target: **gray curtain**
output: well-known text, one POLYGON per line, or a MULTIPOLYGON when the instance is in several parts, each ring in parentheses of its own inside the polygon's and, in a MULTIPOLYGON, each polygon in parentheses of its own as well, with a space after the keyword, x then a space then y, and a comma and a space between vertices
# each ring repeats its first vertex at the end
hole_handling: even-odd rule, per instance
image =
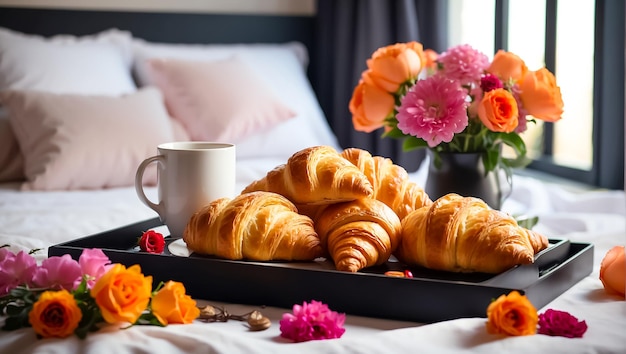
POLYGON ((392 158, 395 162, 410 171, 416 170, 424 157, 426 151, 420 150, 407 153, 402 151, 401 142, 394 139, 381 139, 382 129, 371 133, 358 132, 354 130, 348 106, 354 88, 357 84, 361 74, 366 68, 366 61, 377 48, 398 42, 419 41, 426 47, 441 52, 447 48, 447 0, 317 0, 317 9, 314 60, 315 65, 312 69, 312 83, 316 89, 321 106, 342 147, 357 147, 366 149, 373 154, 392 158))

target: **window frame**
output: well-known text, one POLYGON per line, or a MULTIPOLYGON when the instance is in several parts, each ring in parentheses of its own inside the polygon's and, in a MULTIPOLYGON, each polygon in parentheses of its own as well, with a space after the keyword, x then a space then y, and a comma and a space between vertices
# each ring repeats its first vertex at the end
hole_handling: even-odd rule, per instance
MULTIPOLYGON (((544 155, 531 162, 527 168, 536 170, 598 187, 612 189, 624 189, 624 133, 624 110, 625 92, 624 59, 626 11, 623 0, 595 0, 595 32, 592 143, 593 149, 591 170, 585 170, 559 165, 552 159, 552 147, 554 128, 552 123, 544 123, 544 155)), ((558 77, 558 73, 555 71, 557 35, 556 28, 558 0, 546 0, 546 21, 545 66, 558 77)), ((495 0, 495 53, 499 49, 508 50, 508 30, 509 0, 495 0)))

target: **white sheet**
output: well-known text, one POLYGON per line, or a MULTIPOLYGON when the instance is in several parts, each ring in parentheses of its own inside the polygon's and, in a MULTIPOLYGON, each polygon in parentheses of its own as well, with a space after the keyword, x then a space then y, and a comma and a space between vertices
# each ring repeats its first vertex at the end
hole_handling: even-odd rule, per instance
MULTIPOLYGON (((173 353, 177 352, 250 353, 254 352, 291 353, 295 352, 354 353, 429 352, 444 353, 466 352, 485 353, 531 353, 538 352, 565 353, 626 353, 626 302, 605 294, 598 276, 600 261, 610 247, 624 244, 626 239, 626 199, 623 191, 590 191, 574 190, 562 185, 542 182, 529 177, 515 176, 513 193, 502 209, 518 214, 538 215, 541 221, 535 228, 550 237, 566 237, 574 241, 594 243, 594 272, 541 310, 551 308, 568 312, 587 321, 589 328, 583 339, 570 339, 540 335, 508 338, 485 333, 485 318, 467 318, 427 325, 347 315, 346 334, 341 339, 293 344, 279 337, 279 321, 282 314, 290 309, 269 308, 261 310, 274 322, 270 329, 262 332, 249 332, 241 322, 233 321, 207 324, 199 322, 191 325, 171 325, 165 328, 138 326, 120 331, 109 328, 90 334, 85 341, 76 338, 37 340, 31 329, 0 333, 0 353, 137 353, 173 353)), ((154 212, 139 202, 132 187, 100 191, 54 192, 17 192, 16 185, 1 185, 0 190, 0 244, 10 243, 13 250, 44 248, 38 257, 45 258, 45 248, 50 245, 156 216, 154 212)), ((238 164, 238 188, 265 174, 269 167, 284 162, 277 159, 244 161, 238 164)), ((253 308, 244 305, 224 304, 231 313, 245 313, 253 308)), ((421 169, 412 176, 419 183, 425 183, 425 171, 421 169)), ((221 304, 205 299, 202 303, 221 304)))

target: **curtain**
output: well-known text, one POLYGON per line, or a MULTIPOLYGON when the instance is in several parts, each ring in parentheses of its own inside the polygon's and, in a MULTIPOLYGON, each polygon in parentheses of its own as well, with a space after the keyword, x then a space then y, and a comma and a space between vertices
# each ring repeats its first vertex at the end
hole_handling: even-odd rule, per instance
POLYGON ((426 47, 441 53, 447 46, 447 0, 317 0, 317 8, 315 42, 311 79, 322 108, 342 147, 357 147, 368 150, 373 154, 388 157, 409 171, 416 171, 425 155, 425 149, 403 152, 400 140, 381 138, 383 132, 382 128, 372 133, 365 133, 354 130, 348 106, 353 90, 366 66, 366 61, 377 48, 398 42, 419 41, 426 47))

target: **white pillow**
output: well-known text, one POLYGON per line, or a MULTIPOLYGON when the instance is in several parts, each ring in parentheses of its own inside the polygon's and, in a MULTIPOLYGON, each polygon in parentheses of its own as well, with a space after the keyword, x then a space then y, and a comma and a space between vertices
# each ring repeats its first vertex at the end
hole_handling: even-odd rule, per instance
MULTIPOLYGON (((0 102, 6 105, 9 112, 9 119, 24 157, 24 170, 27 180, 22 185, 22 190, 58 190, 95 189, 133 185, 137 167, 144 159, 156 154, 156 145, 186 137, 177 136, 177 130, 167 113, 160 90, 154 88, 148 88, 122 96, 59 94, 37 91, 8 90, 0 93, 0 102)), ((156 170, 144 177, 145 184, 154 184, 156 180, 156 170)))
MULTIPOLYGON (((316 145, 329 145, 339 149, 337 141, 328 124, 306 75, 306 67, 308 63, 307 51, 303 44, 295 42, 280 44, 229 44, 200 45, 153 43, 134 37, 133 46, 135 61, 134 68, 139 86, 152 85, 149 75, 148 60, 154 58, 205 61, 217 61, 236 56, 250 67, 259 79, 283 102, 295 111, 296 117, 280 123, 267 130, 250 136, 243 141, 237 143, 237 158, 278 157, 285 160, 294 153, 304 148, 316 145)), ((246 84, 242 83, 242 91, 246 84)))
POLYGON ((58 93, 117 95, 136 91, 131 71, 132 59, 132 36, 129 32, 112 29, 89 36, 78 37, 67 35, 60 35, 52 37, 25 34, 0 27, 0 86, 0 90, 34 90, 58 93))

